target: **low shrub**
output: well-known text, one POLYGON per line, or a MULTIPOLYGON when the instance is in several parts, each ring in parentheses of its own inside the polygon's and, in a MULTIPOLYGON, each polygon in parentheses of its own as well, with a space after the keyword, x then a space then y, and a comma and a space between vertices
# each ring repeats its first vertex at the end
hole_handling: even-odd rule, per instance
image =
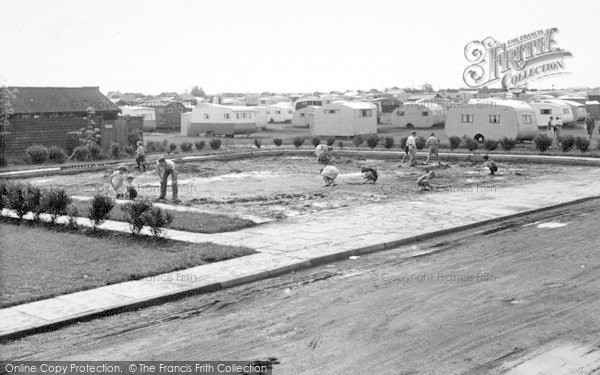
POLYGON ((275 138, 273 141, 276 146, 279 147, 281 146, 283 142, 282 143, 282 139, 278 138, 275 138))
POLYGON ((209 144, 211 148, 211 149, 216 150, 220 148, 221 146, 221 140, 216 138, 214 138, 210 140, 209 144))
POLYGON ((344 142, 343 141, 339 141, 338 143, 338 147, 340 148, 344 148, 345 146, 344 142))
POLYGON ((320 144, 321 144, 321 139, 318 137, 313 137, 311 140, 312 145, 315 147, 320 144))
POLYGON ((75 148, 72 155, 75 160, 81 161, 85 161, 89 159, 89 153, 90 155, 89 148, 86 146, 80 146, 75 148))
POLYGON ((478 149, 479 145, 479 142, 471 138, 467 137, 465 137, 464 142, 465 142, 465 146, 469 151, 473 151, 478 149))
POLYGON ((121 210, 125 213, 126 219, 129 224, 130 229, 133 235, 139 235, 140 232, 145 224, 143 215, 146 211, 150 210, 153 206, 153 202, 146 200, 140 200, 122 205, 121 210))
POLYGON ((68 158, 68 156, 66 152, 61 148, 57 146, 51 146, 48 150, 49 155, 48 158, 50 162, 60 164, 65 163, 68 158))
POLYGON ((302 146, 305 140, 303 137, 296 137, 293 139, 293 143, 296 148, 298 148, 302 146))
POLYGON ((449 139, 450 149, 453 150, 454 150, 460 147, 461 142, 461 138, 456 136, 450 136, 449 139))
POLYGON ((420 150, 424 148, 426 144, 426 140, 425 138, 421 136, 417 136, 415 140, 416 146, 418 150, 420 150))
POLYGON ((49 214, 51 218, 51 222, 55 223, 58 216, 64 215, 68 214, 67 209, 72 200, 64 189, 52 189, 45 192, 42 198, 41 203, 43 210, 49 214))
POLYGON ((201 151, 205 146, 205 141, 203 140, 199 141, 196 141, 194 144, 197 151, 201 151))
POLYGON ((135 150, 133 146, 129 145, 128 145, 124 147, 124 150, 127 155, 132 156, 134 154, 135 150))
POLYGON ((367 144, 370 148, 374 148, 378 145, 379 141, 379 137, 376 135, 369 135, 366 140, 367 144))
POLYGON ((394 143, 394 138, 392 137, 386 137, 384 140, 384 147, 388 149, 391 149, 393 147, 394 143))
POLYGON ((164 139, 159 145, 159 152, 165 152, 167 151, 169 147, 169 143, 168 140, 164 139))
POLYGON ((142 216, 145 225, 147 225, 150 227, 153 237, 158 240, 163 232, 165 227, 171 224, 173 217, 169 212, 158 207, 153 207, 143 213, 142 216))
POLYGON ((78 209, 76 207, 70 206, 67 209, 67 211, 68 221, 66 225, 66 229, 75 230, 77 230, 79 227, 77 223, 77 219, 79 215, 78 209))
POLYGON ((89 157, 93 160, 99 160, 106 159, 106 156, 102 153, 102 149, 101 148, 98 144, 92 143, 87 146, 89 149, 89 157))
POLYGON ((120 158, 121 150, 121 146, 119 143, 113 142, 110 146, 110 154, 114 160, 120 158))
POLYGON ((590 141, 588 138, 584 137, 576 137, 575 140, 575 146, 582 152, 586 152, 588 149, 590 145, 590 141))
POLYGON ((484 145, 485 149, 491 151, 496 149, 498 145, 499 142, 497 140, 487 139, 484 141, 484 145))
POLYGON ((500 144, 503 150, 508 151, 512 149, 513 149, 516 144, 516 140, 507 137, 503 137, 500 142, 500 144))
POLYGON ((534 142, 536 145, 536 149, 542 152, 543 152, 547 151, 550 146, 552 145, 553 139, 548 136, 544 134, 540 134, 534 138, 534 142))
POLYGON ((193 146, 192 143, 184 141, 185 142, 181 142, 179 146, 181 151, 184 152, 189 152, 191 151, 193 146))
POLYGON ((49 151, 45 146, 41 145, 30 145, 26 150, 27 162, 34 164, 39 164, 43 163, 47 161, 49 157, 49 151))
POLYGON ((261 140, 259 139, 254 139, 254 144, 259 150, 261 147, 261 140))
POLYGON ((25 215, 29 212, 27 198, 26 193, 27 195, 26 185, 19 183, 15 183, 7 185, 7 192, 6 196, 7 200, 7 207, 12 210, 14 210, 17 215, 19 222, 20 223, 25 215))
POLYGON ((108 219, 110 211, 114 208, 115 202, 111 197, 100 195, 95 195, 92 201, 92 205, 89 209, 88 213, 88 217, 92 224, 92 228, 93 232, 96 232, 99 225, 100 225, 108 219))
POLYGON ((326 144, 329 146, 335 145, 334 144, 336 139, 334 138, 336 137, 331 136, 327 138, 327 140, 326 144))
POLYGON ((26 206, 26 210, 33 213, 33 220, 36 222, 40 222, 40 215, 44 210, 41 202, 42 200, 42 192, 40 188, 36 186, 30 185, 26 185, 25 192, 26 206))
POLYGON ((8 208, 7 193, 7 189, 10 184, 4 180, 0 180, 0 211, 4 208, 8 208))
POLYGON ((169 153, 174 153, 177 149, 177 144, 171 143, 169 144, 168 145, 169 149, 169 153))
POLYGON ((146 146, 146 150, 149 152, 156 152, 158 151, 157 144, 153 141, 148 141, 146 146))
POLYGON ((567 152, 571 150, 575 144, 575 137, 572 135, 564 135, 566 136, 561 136, 559 139, 563 152, 567 152))
POLYGON ((364 138, 360 135, 355 135, 353 139, 353 144, 357 147, 358 147, 364 143, 364 138))

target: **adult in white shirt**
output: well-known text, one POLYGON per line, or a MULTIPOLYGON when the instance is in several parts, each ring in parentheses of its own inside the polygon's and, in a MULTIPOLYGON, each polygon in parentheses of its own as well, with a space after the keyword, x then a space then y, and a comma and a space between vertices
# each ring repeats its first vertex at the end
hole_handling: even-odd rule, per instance
POLYGON ((414 130, 408 138, 407 137, 406 145, 408 148, 409 154, 410 166, 415 166, 416 164, 416 154, 417 150, 416 143, 416 134, 417 134, 414 130))
POLYGON ((167 184, 169 175, 171 176, 172 194, 174 202, 177 200, 178 191, 177 180, 177 170, 175 164, 172 160, 167 160, 164 158, 160 158, 157 163, 157 173, 161 179, 160 196, 158 199, 166 199, 167 184))

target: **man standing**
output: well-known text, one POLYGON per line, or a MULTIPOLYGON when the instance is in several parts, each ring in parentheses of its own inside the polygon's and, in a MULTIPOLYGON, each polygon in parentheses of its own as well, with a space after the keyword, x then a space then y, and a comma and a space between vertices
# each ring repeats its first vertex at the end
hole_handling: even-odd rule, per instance
POLYGON ((159 199, 166 199, 167 185, 169 175, 171 176, 172 192, 173 201, 178 201, 177 194, 178 196, 177 177, 177 170, 175 164, 172 160, 167 160, 164 158, 160 158, 157 163, 157 173, 161 179, 161 190, 159 199))
POLYGON ((434 154, 436 158, 439 166, 441 164, 440 161, 438 152, 439 146, 439 139, 436 138, 434 133, 431 133, 430 137, 428 138, 426 142, 426 146, 428 147, 428 156, 426 162, 427 165, 434 154))
POLYGON ((595 127, 595 120, 590 116, 586 116, 585 121, 586 129, 590 140, 592 138, 594 129, 595 127))
POLYGON ((406 146, 408 147, 410 164, 411 167, 416 165, 416 154, 417 150, 416 143, 416 134, 417 134, 414 130, 408 138, 407 137, 406 146))

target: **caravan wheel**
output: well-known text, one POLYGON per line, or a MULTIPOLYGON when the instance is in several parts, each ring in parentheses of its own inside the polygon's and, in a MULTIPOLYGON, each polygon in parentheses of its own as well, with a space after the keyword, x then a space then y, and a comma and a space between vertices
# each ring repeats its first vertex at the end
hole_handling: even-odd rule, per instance
POLYGON ((414 127, 413 124, 410 123, 406 125, 406 128, 411 129, 415 128, 414 127))
POLYGON ((484 142, 485 139, 483 135, 479 134, 477 134, 476 136, 475 134, 474 140, 475 140, 480 143, 484 142))

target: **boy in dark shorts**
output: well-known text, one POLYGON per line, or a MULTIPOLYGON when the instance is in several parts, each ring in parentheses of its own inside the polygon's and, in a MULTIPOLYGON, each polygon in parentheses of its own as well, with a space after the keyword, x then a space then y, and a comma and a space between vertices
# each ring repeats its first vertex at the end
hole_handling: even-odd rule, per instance
POLYGON ((495 174, 498 170, 498 168, 496 164, 493 160, 489 159, 489 156, 487 155, 486 154, 483 158, 485 162, 485 164, 488 168, 490 171, 490 175, 495 175, 495 174))

